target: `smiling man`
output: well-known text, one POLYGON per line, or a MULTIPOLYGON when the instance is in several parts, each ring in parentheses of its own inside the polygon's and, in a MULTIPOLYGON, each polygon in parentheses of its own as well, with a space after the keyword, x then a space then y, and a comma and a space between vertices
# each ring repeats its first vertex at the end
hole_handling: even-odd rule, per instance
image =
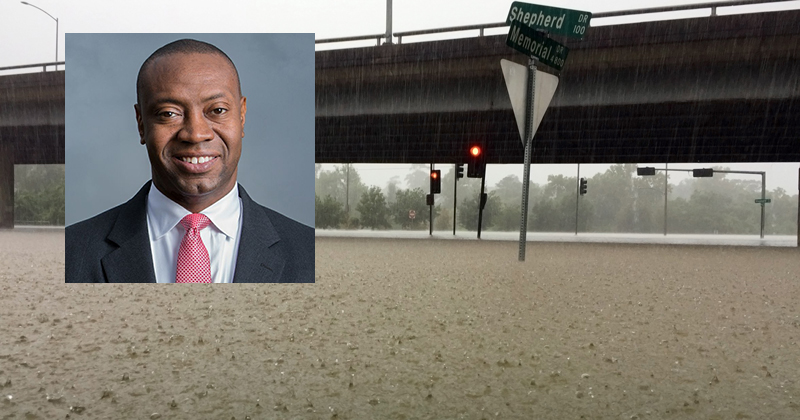
POLYGON ((199 41, 185 39, 170 43, 154 52, 141 66, 137 79, 137 102, 134 106, 140 142, 146 147, 150 163, 152 179, 128 202, 87 220, 68 227, 66 231, 66 282, 228 283, 233 282, 314 282, 314 230, 254 202, 237 182, 237 169, 242 150, 248 101, 242 95, 238 72, 228 56, 213 45, 199 41))

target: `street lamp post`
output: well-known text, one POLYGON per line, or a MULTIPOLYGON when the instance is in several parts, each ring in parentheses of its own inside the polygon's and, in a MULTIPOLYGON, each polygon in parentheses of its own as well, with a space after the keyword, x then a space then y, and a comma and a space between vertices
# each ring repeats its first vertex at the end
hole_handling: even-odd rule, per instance
MULTIPOLYGON (((58 25, 58 18, 54 17, 51 15, 46 11, 36 6, 25 1, 21 1, 22 4, 30 6, 35 8, 41 11, 46 14, 56 22, 56 49, 55 62, 57 63, 58 61, 58 32, 59 34, 58 25)), ((56 71, 57 69, 57 64, 54 65, 56 71)))

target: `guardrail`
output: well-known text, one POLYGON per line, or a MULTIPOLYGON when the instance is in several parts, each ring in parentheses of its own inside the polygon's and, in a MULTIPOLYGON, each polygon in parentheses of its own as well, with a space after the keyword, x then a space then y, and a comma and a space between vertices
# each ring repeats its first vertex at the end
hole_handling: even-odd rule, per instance
MULTIPOLYGON (((691 4, 674 6, 667 6, 654 8, 634 9, 620 11, 596 13, 592 15, 592 19, 601 18, 642 15, 666 12, 711 9, 711 16, 716 16, 719 8, 776 3, 786 3, 794 0, 740 0, 724 2, 691 4)), ((408 36, 423 35, 471 30, 479 30, 479 37, 484 36, 484 29, 504 27, 510 26, 504 22, 448 27, 422 30, 395 32, 391 35, 398 38, 398 44, 402 44, 402 38, 408 36)), ((315 40, 315 44, 332 43, 376 39, 377 45, 381 45, 381 40, 386 38, 386 33, 380 34, 325 39, 315 40)))
POLYGON ((46 70, 47 66, 55 66, 57 70, 57 65, 65 65, 65 61, 61 61, 57 62, 39 63, 34 64, 20 65, 14 66, 0 67, 0 71, 21 69, 30 68, 42 67, 44 72, 48 71, 46 70))

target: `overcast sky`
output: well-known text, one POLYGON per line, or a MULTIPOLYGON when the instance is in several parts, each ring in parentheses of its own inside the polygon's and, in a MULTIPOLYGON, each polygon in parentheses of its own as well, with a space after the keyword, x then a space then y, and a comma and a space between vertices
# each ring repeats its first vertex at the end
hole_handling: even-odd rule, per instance
MULTIPOLYGON (((386 25, 386 0, 236 0, 227 2, 203 0, 182 0, 162 1, 148 0, 126 1, 92 0, 29 0, 33 4, 59 19, 58 58, 64 60, 64 33, 99 32, 123 33, 128 32, 216 32, 301 32, 316 33, 316 39, 383 33, 386 25)), ((55 21, 42 12, 17 0, 0 0, 0 67, 51 61, 55 58, 55 21)), ((393 0, 393 32, 504 21, 513 0, 393 0)), ((588 11, 593 13, 680 4, 711 3, 715 1, 635 0, 546 0, 537 3, 588 11)), ((775 9, 800 8, 800 0, 764 6, 747 6, 751 9, 775 9)), ((592 25, 607 24, 621 20, 621 18, 593 20, 592 25)), ((707 9, 694 14, 701 15, 710 13, 707 9)))
MULTIPOLYGON (((167 1, 141 0, 133 2, 98 0, 29 0, 59 19, 58 58, 64 61, 64 32, 315 32, 317 39, 384 33, 386 24, 386 0, 242 0, 225 2, 201 0, 179 0, 167 1)), ((0 67, 52 61, 55 57, 55 22, 42 12, 15 0, 0 0, 0 67)), ((393 32, 505 21, 512 0, 470 1, 466 0, 393 0, 393 32)), ((588 11, 593 13, 680 4, 709 3, 714 1, 626 0, 548 0, 535 3, 588 11)), ((780 186, 792 193, 797 193, 797 163, 759 166, 748 166, 745 170, 769 170, 768 189, 780 186)), ((535 165, 532 180, 539 183, 550 173, 575 174, 575 165, 535 165)), ((506 167, 491 167, 488 173, 490 185, 510 172, 521 176, 521 165, 506 165, 506 167)), ((735 11, 800 8, 800 0, 761 6, 746 6, 735 11)), ((374 174, 373 184, 383 186, 391 176, 388 168, 367 171, 363 175, 374 174)), ((622 18, 593 19, 592 25, 614 24, 626 19, 622 18)), ((596 165, 583 165, 582 173, 590 176, 602 168, 591 169, 596 165)), ((659 19, 679 17, 686 12, 655 16, 659 19)), ((695 16, 708 16, 709 9, 687 14, 695 16)), ((468 32, 450 36, 473 36, 477 34, 468 32)), ((404 176, 408 169, 400 169, 396 175, 404 176)), ((720 14, 732 12, 721 9, 720 14)))

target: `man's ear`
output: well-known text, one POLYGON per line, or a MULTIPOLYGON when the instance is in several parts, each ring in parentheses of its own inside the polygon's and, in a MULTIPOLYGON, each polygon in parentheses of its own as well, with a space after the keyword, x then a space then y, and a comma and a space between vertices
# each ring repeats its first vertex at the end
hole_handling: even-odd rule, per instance
POLYGON ((247 108, 246 103, 246 97, 242 96, 240 104, 241 112, 241 121, 242 135, 242 139, 244 136, 244 128, 246 117, 247 108))
POLYGON ((140 136, 140 142, 143 146, 145 144, 144 133, 144 125, 143 123, 141 110, 139 104, 134 104, 135 113, 137 124, 138 131, 140 136))

